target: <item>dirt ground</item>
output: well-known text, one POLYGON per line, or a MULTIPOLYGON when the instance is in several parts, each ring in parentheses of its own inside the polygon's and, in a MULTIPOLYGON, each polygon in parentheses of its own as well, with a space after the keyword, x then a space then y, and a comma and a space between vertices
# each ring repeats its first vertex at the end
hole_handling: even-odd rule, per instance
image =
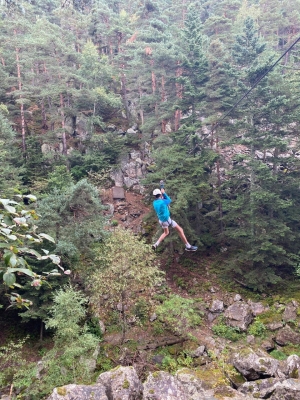
POLYGON ((112 221, 117 221, 119 225, 125 228, 130 229, 135 233, 140 233, 142 229, 143 218, 150 212, 150 208, 145 204, 143 195, 129 191, 125 191, 125 199, 119 199, 115 200, 113 199, 112 188, 102 191, 100 196, 103 204, 108 207, 104 214, 112 221))

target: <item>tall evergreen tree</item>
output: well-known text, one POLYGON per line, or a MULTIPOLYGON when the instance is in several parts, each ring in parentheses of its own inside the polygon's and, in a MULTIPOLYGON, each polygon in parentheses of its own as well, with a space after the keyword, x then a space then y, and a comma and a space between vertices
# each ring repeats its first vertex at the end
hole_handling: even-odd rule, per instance
MULTIPOLYGON (((231 144, 245 146, 246 151, 244 155, 237 155, 234 165, 223 187, 224 199, 223 203, 226 240, 232 245, 234 263, 230 265, 242 278, 248 286, 259 289, 270 283, 276 283, 280 277, 276 274, 276 266, 292 265, 299 250, 297 246, 292 250, 289 243, 297 241, 298 233, 291 226, 287 217, 293 209, 295 198, 286 195, 292 188, 290 179, 286 180, 283 173, 280 169, 280 154, 286 152, 290 134, 289 124, 298 120, 295 110, 295 100, 286 97, 287 83, 276 71, 269 74, 252 93, 238 110, 240 119, 236 126, 239 135, 235 134, 232 138, 231 144)), ((250 19, 246 19, 243 35, 237 37, 233 55, 236 62, 237 83, 242 90, 241 94, 252 85, 267 70, 270 60, 267 56, 263 56, 264 45, 260 40, 253 23, 250 19)), ((294 158, 293 163, 298 163, 294 158)))

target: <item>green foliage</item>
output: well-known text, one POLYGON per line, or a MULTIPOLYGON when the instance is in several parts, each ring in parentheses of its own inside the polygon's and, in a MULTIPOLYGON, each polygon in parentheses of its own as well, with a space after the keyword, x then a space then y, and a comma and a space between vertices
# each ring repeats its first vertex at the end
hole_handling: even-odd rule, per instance
POLYGON ((67 265, 71 265, 71 262, 77 261, 82 253, 91 253, 91 245, 102 240, 104 236, 103 226, 104 222, 102 214, 103 208, 99 199, 99 195, 97 189, 86 180, 82 180, 77 183, 63 190, 53 190, 49 195, 39 202, 37 210, 41 217, 38 223, 42 229, 46 229, 55 237, 57 244, 55 251, 62 256, 63 262, 67 265))
POLYGON ((260 317, 256 317, 254 321, 251 325, 248 330, 249 334, 256 336, 263 337, 265 336, 266 331, 266 327, 262 321, 258 318, 260 317))
POLYGON ((55 166, 52 172, 48 174, 48 182, 47 191, 50 191, 54 189, 61 190, 65 190, 70 186, 72 185, 73 181, 73 180, 72 176, 64 165, 58 165, 60 166, 55 166))
POLYGON ((15 147, 16 134, 13 130, 7 118, 8 112, 7 107, 0 103, 0 197, 10 197, 14 195, 17 191, 20 185, 21 177, 23 170, 21 167, 21 153, 18 148, 15 147))
POLYGON ((202 319, 198 311, 194 308, 195 302, 194 300, 181 297, 177 295, 170 295, 168 299, 164 301, 162 305, 158 306, 156 309, 157 314, 159 319, 167 325, 167 327, 176 333, 182 335, 184 335, 189 329, 201 324, 202 319))
POLYGON ((288 356, 286 354, 279 350, 275 349, 276 350, 272 350, 270 353, 271 356, 278 360, 286 360, 288 356))
MULTIPOLYGON (((25 276, 31 280, 31 285, 35 287, 39 287, 46 282, 47 277, 55 275, 60 275, 59 269, 68 274, 60 265, 60 258, 55 254, 51 254, 48 250, 42 249, 43 254, 38 253, 34 248, 37 244, 43 244, 45 239, 50 242, 54 242, 53 238, 47 234, 43 233, 37 233, 36 221, 39 217, 33 209, 27 209, 19 203, 9 199, 0 199, 0 208, 1 212, 0 217, 1 226, 0 231, 0 246, 3 250, 0 254, 0 275, 5 285, 11 289, 17 288, 21 288, 19 275, 25 276), (43 263, 48 260, 55 264, 58 268, 52 269, 49 271, 45 270, 39 273, 34 272, 32 267, 26 259, 28 255, 37 260, 43 263)), ((10 298, 11 304, 19 308, 27 307, 32 303, 28 300, 24 299, 17 293, 11 293, 10 298)), ((36 200, 35 196, 29 195, 24 196, 18 195, 18 197, 27 201, 27 202, 36 200)))
POLYGON ((88 331, 95 336, 101 339, 102 339, 103 335, 103 334, 100 328, 99 322, 99 318, 95 317, 91 317, 87 322, 88 331))
POLYGON ((161 369, 168 371, 166 372, 175 373, 180 369, 183 368, 192 368, 194 364, 194 360, 193 359, 189 354, 190 353, 184 350, 177 353, 173 355, 169 352, 171 352, 171 348, 168 349, 159 352, 158 354, 164 355, 164 357, 161 364, 161 369))
POLYGON ((133 311, 134 315, 138 318, 141 323, 145 323, 148 320, 149 316, 150 307, 149 306, 149 301, 143 298, 139 299, 138 299, 134 305, 133 311))
POLYGON ((19 386, 22 382, 25 387, 22 387, 22 396, 34 399, 41 399, 48 395, 55 387, 77 382, 90 383, 92 377, 93 371, 90 364, 95 357, 94 353, 97 348, 99 340, 89 332, 87 327, 83 322, 86 316, 86 306, 88 299, 80 292, 69 286, 57 291, 54 295, 53 305, 50 310, 51 314, 46 323, 46 327, 55 330, 54 339, 54 348, 48 351, 42 359, 43 365, 43 369, 38 380, 29 368, 26 375, 24 371, 21 372, 16 381, 19 386))
POLYGON ((212 330, 216 335, 232 341, 234 342, 239 340, 242 336, 240 332, 239 328, 232 327, 225 324, 223 320, 219 320, 218 324, 213 325, 212 330))
POLYGON ((15 342, 12 341, 5 345, 0 347, 0 362, 1 366, 0 375, 0 387, 2 388, 13 384, 17 375, 20 370, 25 369, 27 363, 22 354, 22 350, 24 345, 28 338, 29 337, 21 339, 15 342))
POLYGON ((99 315, 105 314, 106 310, 111 308, 116 308, 118 304, 121 316, 123 333, 125 335, 126 326, 125 307, 130 310, 132 300, 135 296, 139 295, 139 302, 141 302, 141 290, 144 296, 156 285, 162 282, 163 278, 163 272, 159 270, 157 259, 150 246, 141 241, 131 232, 120 228, 116 228, 111 236, 106 240, 105 244, 96 258, 98 262, 98 270, 94 272, 90 279, 90 301, 95 313, 99 315))

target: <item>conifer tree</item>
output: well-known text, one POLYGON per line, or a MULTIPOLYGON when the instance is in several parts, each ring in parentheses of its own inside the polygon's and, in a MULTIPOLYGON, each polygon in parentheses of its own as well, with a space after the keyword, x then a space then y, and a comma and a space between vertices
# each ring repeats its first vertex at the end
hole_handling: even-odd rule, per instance
POLYGON ((98 193, 96 188, 85 180, 81 180, 76 184, 62 190, 55 189, 45 198, 38 203, 38 211, 43 215, 38 224, 41 228, 46 227, 48 232, 53 235, 57 243, 55 253, 62 255, 62 261, 69 266, 78 259, 81 254, 92 252, 91 245, 102 240, 104 235, 103 226, 104 222, 102 214, 103 207, 100 202, 98 193))
MULTIPOLYGON (((297 231, 293 230, 286 216, 292 211, 294 199, 286 194, 291 184, 290 180, 286 180, 280 168, 280 154, 286 152, 290 134, 289 123, 296 122, 298 118, 295 112, 295 103, 293 99, 286 96, 288 89, 281 76, 275 70, 266 77, 239 108, 238 112, 240 119, 236 126, 239 135, 234 135, 231 140, 231 144, 239 144, 244 146, 249 150, 243 155, 237 155, 228 179, 223 186, 224 199, 223 203, 226 240, 233 246, 234 251, 232 268, 239 274, 247 285, 255 289, 262 289, 266 284, 278 282, 280 278, 276 273, 276 266, 293 266, 298 247, 291 249, 290 243, 297 240, 298 235, 297 231)), ((250 87, 266 71, 271 59, 263 54, 265 46, 260 40, 253 23, 250 19, 246 19, 243 35, 237 37, 233 55, 236 62, 237 82, 241 89, 241 94, 250 87)), ((298 162, 294 159, 293 164, 298 162)))

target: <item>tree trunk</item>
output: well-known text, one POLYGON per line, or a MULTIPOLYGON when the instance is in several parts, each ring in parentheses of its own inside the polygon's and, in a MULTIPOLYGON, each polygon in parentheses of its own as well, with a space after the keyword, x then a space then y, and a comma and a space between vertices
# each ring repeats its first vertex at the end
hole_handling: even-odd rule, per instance
POLYGON ((66 155, 67 153, 67 143, 66 138, 65 123, 64 106, 63 95, 61 92, 60 97, 61 115, 62 133, 62 144, 63 148, 62 150, 62 154, 66 155))
MULTIPOLYGON (((23 153, 26 159, 26 144, 25 125, 24 106, 22 101, 22 97, 21 93, 19 97, 20 99, 20 105, 21 125, 22 143, 22 147, 23 153)), ((16 54, 17 71, 18 81, 18 86, 20 93, 22 89, 22 87, 21 72, 19 58, 19 48, 15 48, 16 54)), ((16 31, 14 31, 14 32, 16 36, 16 31)))
MULTIPOLYGON (((162 92, 161 99, 162 103, 166 101, 165 82, 164 77, 164 76, 162 76, 161 83, 162 88, 162 92)), ((162 133, 166 133, 166 128, 167 122, 164 118, 161 123, 161 131, 162 133)))
MULTIPOLYGON (((127 120, 130 121, 130 112, 128 107, 127 90, 126 81, 126 77, 125 73, 122 72, 121 75, 121 84, 123 96, 123 103, 125 108, 126 116, 127 120)), ((123 67, 124 69, 124 66, 123 67)))
POLYGON ((123 291, 121 295, 121 311, 122 329, 122 333, 121 344, 123 344, 125 340, 126 332, 126 324, 125 307, 125 301, 126 295, 124 291, 123 291))
POLYGON ((43 336, 44 324, 42 320, 41 319, 40 330, 40 338, 39 338, 42 343, 43 340, 43 336))
MULTIPOLYGON (((175 131, 179 129, 180 125, 180 120, 182 115, 182 111, 180 109, 176 109, 175 114, 175 131)), ((178 99, 182 99, 183 95, 183 88, 181 84, 177 82, 176 83, 176 96, 178 99)), ((176 70, 176 78, 177 78, 182 75, 183 71, 181 67, 178 66, 176 70)), ((178 60, 177 64, 179 65, 180 62, 178 60)))

